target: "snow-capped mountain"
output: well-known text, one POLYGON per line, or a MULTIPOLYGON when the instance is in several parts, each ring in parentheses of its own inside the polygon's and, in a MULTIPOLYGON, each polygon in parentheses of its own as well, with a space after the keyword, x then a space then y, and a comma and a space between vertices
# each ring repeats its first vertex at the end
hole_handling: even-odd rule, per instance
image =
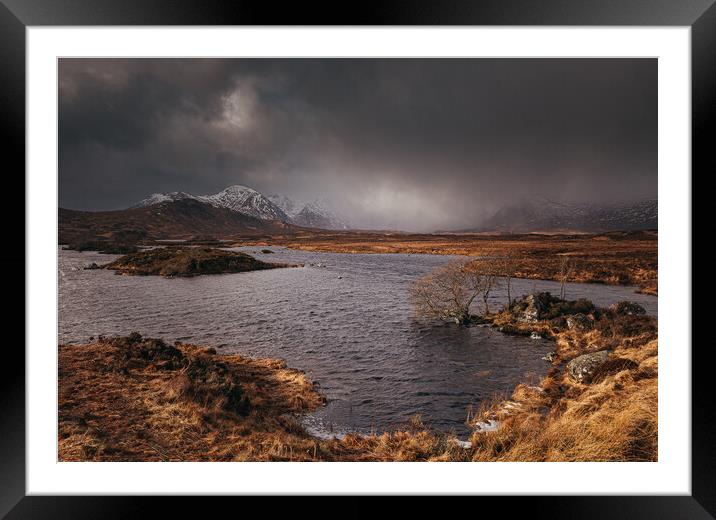
POLYGON ((232 185, 215 194, 198 197, 199 199, 216 207, 221 207, 235 211, 265 220, 278 220, 285 221, 289 220, 288 216, 283 210, 262 194, 251 188, 239 185, 232 185))
POLYGON ((133 208, 140 208, 162 203, 187 199, 191 199, 206 203, 218 208, 224 208, 264 220, 277 220, 305 227, 312 227, 326 229, 348 229, 348 225, 332 211, 329 209, 326 201, 318 200, 308 203, 299 202, 283 195, 274 195, 267 197, 252 188, 234 184, 215 194, 195 196, 184 192, 156 193, 136 204, 133 208))
POLYGON ((273 195, 268 198, 283 210, 290 218, 292 223, 300 226, 334 230, 349 229, 348 224, 330 209, 328 201, 321 199, 317 199, 312 202, 306 203, 292 199, 283 195, 273 195))
POLYGON ((301 210, 291 219, 293 223, 300 226, 324 229, 341 230, 350 228, 345 222, 329 209, 328 209, 323 201, 318 200, 313 202, 305 204, 301 210))
POLYGON ((185 192, 177 191, 179 192, 161 193, 155 193, 144 199, 130 208, 139 208, 146 207, 161 203, 187 199, 198 199, 194 196, 185 192))
POLYGON ((275 194, 268 197, 271 201, 285 212, 289 217, 293 218, 297 214, 303 209, 304 204, 300 202, 283 195, 275 194))
POLYGON ((260 193, 250 188, 239 185, 232 185, 215 194, 195 196, 184 192, 158 193, 153 194, 132 207, 137 208, 146 207, 161 203, 187 199, 197 200, 211 205, 218 208, 224 208, 264 220, 273 220, 288 221, 289 217, 283 210, 260 193))
POLYGON ((558 202, 542 198, 533 200, 522 201, 519 204, 502 208, 480 226, 479 231, 533 232, 538 231, 575 231, 596 232, 601 231, 658 229, 658 204, 656 199, 651 199, 633 202, 602 204, 570 203, 558 202))

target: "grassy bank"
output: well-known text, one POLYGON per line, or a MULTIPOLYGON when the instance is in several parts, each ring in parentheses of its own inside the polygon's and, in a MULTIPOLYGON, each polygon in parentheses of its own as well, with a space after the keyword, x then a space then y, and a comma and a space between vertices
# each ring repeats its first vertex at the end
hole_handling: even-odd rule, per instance
POLYGON ((494 461, 657 461, 658 399, 658 345, 657 322, 652 316, 629 314, 628 310, 610 308, 593 310, 580 322, 569 321, 562 316, 533 323, 519 322, 511 311, 505 311, 492 317, 495 325, 519 332, 537 332, 555 341, 553 368, 538 386, 519 385, 507 403, 500 401, 484 407, 473 420, 476 425, 492 419, 500 422, 497 431, 473 434, 473 460, 494 461), (596 368, 586 381, 576 380, 570 372, 570 361, 586 354, 605 351, 609 352, 607 361, 596 368))
POLYGON ((284 415, 312 410, 323 403, 323 399, 302 372, 288 368, 279 360, 246 358, 239 356, 218 356, 213 349, 183 344, 169 345, 160 340, 143 338, 134 334, 123 338, 102 339, 85 345, 60 345, 59 353, 59 459, 67 461, 176 461, 277 460, 289 459, 291 449, 305 448, 312 452, 314 442, 284 415))

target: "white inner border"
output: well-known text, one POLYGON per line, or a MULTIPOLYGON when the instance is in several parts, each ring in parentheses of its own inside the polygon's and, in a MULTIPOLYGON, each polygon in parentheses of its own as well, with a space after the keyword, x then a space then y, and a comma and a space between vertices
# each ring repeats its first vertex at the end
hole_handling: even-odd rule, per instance
POLYGON ((690 134, 690 27, 669 28, 491 28, 108 28, 32 27, 27 29, 27 257, 28 261, 26 338, 27 380, 27 494, 147 494, 320 493, 637 494, 690 494, 691 419, 690 378, 691 351, 690 134), (660 302, 659 461, 655 463, 123 463, 57 463, 56 410, 57 386, 57 258, 55 253, 57 225, 57 57, 211 56, 356 56, 571 57, 659 57, 659 152, 659 278, 660 302))

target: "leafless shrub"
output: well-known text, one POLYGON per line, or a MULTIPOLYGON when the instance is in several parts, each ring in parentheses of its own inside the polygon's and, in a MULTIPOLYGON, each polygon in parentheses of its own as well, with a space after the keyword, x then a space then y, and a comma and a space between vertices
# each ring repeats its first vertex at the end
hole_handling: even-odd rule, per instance
POLYGON ((416 281, 410 290, 410 296, 418 315, 437 318, 447 321, 453 321, 461 325, 467 325, 471 321, 470 306, 479 295, 485 294, 486 281, 484 276, 474 269, 469 264, 454 262, 441 267, 416 281))
POLYGON ((499 287, 502 273, 502 259, 490 259, 484 258, 470 262, 469 269, 477 276, 481 278, 481 283, 479 287, 483 302, 485 315, 490 314, 489 305, 489 296, 491 291, 499 287))
POLYGON ((504 281, 506 291, 507 301, 506 307, 509 308, 512 303, 511 285, 511 281, 516 272, 518 263, 515 257, 508 252, 499 259, 498 263, 500 267, 502 278, 504 281))
POLYGON ((567 256, 562 256, 560 263, 560 268, 558 276, 560 283, 560 299, 565 300, 566 292, 565 294, 566 284, 571 274, 572 268, 572 264, 571 259, 567 256))

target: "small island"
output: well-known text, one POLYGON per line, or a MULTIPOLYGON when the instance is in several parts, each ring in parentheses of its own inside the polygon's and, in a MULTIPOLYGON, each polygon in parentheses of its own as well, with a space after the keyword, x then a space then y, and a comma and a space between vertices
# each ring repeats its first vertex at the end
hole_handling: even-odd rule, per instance
POLYGON ((110 263, 104 265, 103 268, 113 270, 118 274, 133 275, 157 275, 167 277, 188 277, 206 274, 214 274, 235 273, 284 267, 290 267, 294 265, 264 262, 244 253, 229 251, 213 248, 181 247, 168 247, 145 250, 125 255, 110 263))

